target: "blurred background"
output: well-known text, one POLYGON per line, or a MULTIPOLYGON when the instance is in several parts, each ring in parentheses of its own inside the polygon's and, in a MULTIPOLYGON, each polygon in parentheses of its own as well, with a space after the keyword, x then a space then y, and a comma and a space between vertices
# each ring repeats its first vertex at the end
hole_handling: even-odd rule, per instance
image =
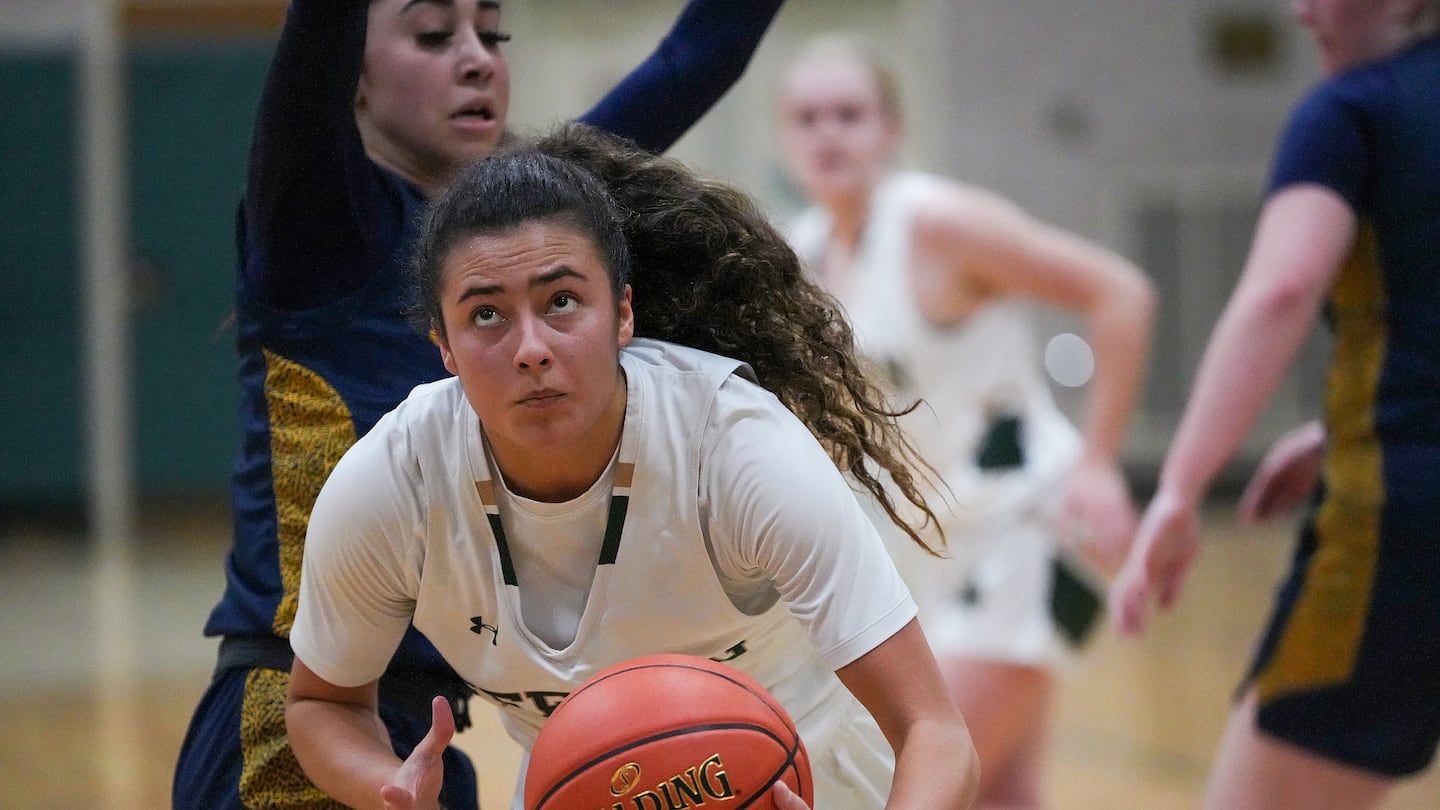
MULTIPOLYGON (((223 584, 221 566, 228 539, 227 477, 239 435, 232 331, 233 224, 256 101, 285 0, 2 0, 0 9, 0 356, 0 778, 0 808, 163 807, 179 738, 212 665, 215 645, 199 631, 223 584)), ((796 210, 797 198, 777 166, 772 89, 782 64, 802 38, 833 28, 862 32, 888 53, 900 75, 909 130, 906 163, 998 190, 1038 216, 1123 252, 1151 274, 1162 297, 1153 363, 1125 459, 1143 496, 1176 423, 1206 337, 1241 267, 1274 139, 1294 100, 1320 76, 1310 43, 1281 0, 892 0, 790 0, 767 35, 742 81, 671 153, 756 195, 780 219, 796 210)), ((1103 638, 1066 693, 1053 791, 1057 808, 1194 807, 1231 688, 1241 672, 1289 546, 1290 526, 1239 532, 1229 519, 1229 498, 1274 436, 1318 412, 1326 346, 1317 337, 1217 490, 1212 544, 1187 603, 1142 643, 1103 638)), ((514 128, 538 128, 584 111, 653 47, 683 4, 678 0, 505 0, 514 128)), ((1404 788, 1387 808, 1440 807, 1440 783, 1433 776, 1404 788)), ((1039 313, 1048 334, 1079 330, 1067 317, 1039 313)), ((1073 410, 1084 389, 1056 387, 1062 403, 1073 410)), ((494 731, 483 724, 465 737, 482 746, 494 731)), ((508 775, 487 788, 508 793, 508 775)))

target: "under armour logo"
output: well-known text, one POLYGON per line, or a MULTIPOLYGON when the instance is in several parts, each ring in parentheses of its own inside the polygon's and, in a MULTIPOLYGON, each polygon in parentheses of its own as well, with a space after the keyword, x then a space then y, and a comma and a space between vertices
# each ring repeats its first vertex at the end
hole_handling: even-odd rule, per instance
POLYGON ((710 658, 710 660, 722 663, 728 662, 744 654, 747 650, 746 642, 743 640, 725 651, 723 656, 715 656, 710 658))
POLYGON ((498 627, 494 625, 484 624, 482 616, 471 617, 472 626, 470 628, 471 632, 483 635, 484 631, 489 631, 492 636, 492 646, 498 646, 498 627))

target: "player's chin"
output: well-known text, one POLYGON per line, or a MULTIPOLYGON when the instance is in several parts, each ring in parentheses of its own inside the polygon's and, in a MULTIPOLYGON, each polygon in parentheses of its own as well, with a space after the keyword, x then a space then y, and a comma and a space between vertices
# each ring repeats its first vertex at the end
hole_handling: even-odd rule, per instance
POLYGON ((487 157, 498 149, 504 138, 504 133, 498 128, 492 131, 482 132, 462 132, 449 139, 446 151, 448 158, 453 165, 460 168, 487 157))

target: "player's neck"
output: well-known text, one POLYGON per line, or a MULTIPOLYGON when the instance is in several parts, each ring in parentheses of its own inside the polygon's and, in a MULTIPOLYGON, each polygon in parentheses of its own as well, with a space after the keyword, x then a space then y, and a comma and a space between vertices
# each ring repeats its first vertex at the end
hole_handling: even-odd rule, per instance
POLYGON ((589 490, 605 471, 613 458, 623 433, 628 396, 623 372, 615 391, 602 413, 579 440, 567 439, 557 440, 554 447, 531 443, 523 446, 508 445, 503 439, 486 435, 492 460, 512 493, 531 500, 549 503, 562 503, 579 497, 589 490))

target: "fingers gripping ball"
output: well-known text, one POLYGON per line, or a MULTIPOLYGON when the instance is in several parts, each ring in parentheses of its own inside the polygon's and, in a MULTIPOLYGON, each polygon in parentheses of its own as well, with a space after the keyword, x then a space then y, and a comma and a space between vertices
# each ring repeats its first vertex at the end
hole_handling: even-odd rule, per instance
POLYGON ((808 756, 791 720, 779 703, 756 680, 727 665, 691 655, 661 654, 632 659, 596 674, 557 706, 542 728, 531 753, 524 786, 525 810, 669 810, 673 808, 773 810, 770 788, 781 779, 810 805, 814 800, 808 756))

